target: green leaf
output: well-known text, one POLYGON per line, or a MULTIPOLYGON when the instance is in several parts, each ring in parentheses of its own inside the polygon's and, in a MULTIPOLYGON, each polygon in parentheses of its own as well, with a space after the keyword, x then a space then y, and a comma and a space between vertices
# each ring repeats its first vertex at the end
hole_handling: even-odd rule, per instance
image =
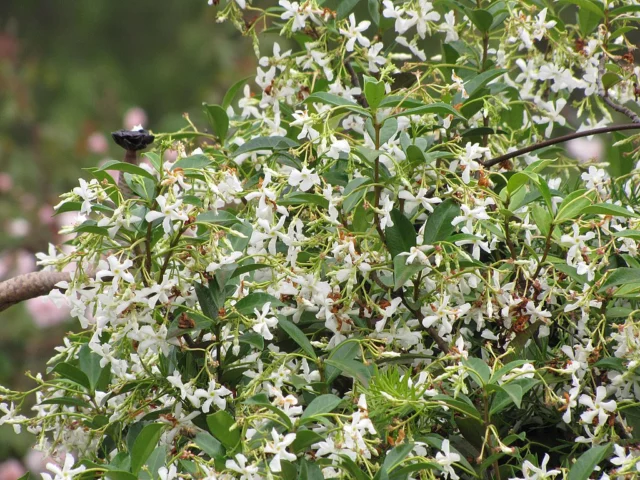
POLYGON ((305 450, 314 443, 318 443, 324 441, 325 437, 311 430, 301 430, 299 429, 296 433, 296 438, 291 445, 291 450, 295 453, 299 453, 305 450))
POLYGON ((265 303, 270 303, 272 309, 276 307, 285 306, 282 302, 272 295, 262 292, 254 292, 241 299, 236 303, 235 307, 242 315, 250 315, 254 314, 254 309, 261 310, 265 303))
POLYGON ((482 9, 465 9, 467 15, 472 22, 480 32, 485 33, 489 31, 493 22, 493 17, 489 11, 482 9))
MULTIPOLYGON (((586 8, 578 8, 578 19, 580 30, 583 37, 589 36, 597 27, 601 22, 603 18, 603 12, 598 12, 594 9, 586 8)), ((596 4, 589 0, 578 0, 586 6, 591 6, 596 4)))
POLYGON ((278 204, 283 206, 294 205, 316 205, 322 208, 327 209, 329 205, 329 201, 321 195, 314 194, 301 192, 293 192, 282 199, 278 201, 278 204))
POLYGON ((614 286, 636 283, 640 283, 640 269, 625 267, 621 267, 609 271, 606 279, 598 291, 601 293, 614 286))
POLYGON ((451 199, 447 199, 436 206, 433 213, 428 218, 424 231, 424 237, 423 244, 429 245, 439 241, 446 240, 454 230, 455 226, 451 223, 455 217, 460 215, 460 208, 458 204, 451 199))
POLYGON ((339 359, 326 359, 325 363, 336 368, 344 375, 352 377, 359 381, 363 386, 367 387, 372 374, 371 368, 363 364, 361 360, 339 359))
POLYGON ((535 225, 539 228, 540 232, 545 236, 548 235, 553 220, 551 214, 548 209, 545 208, 538 204, 532 204, 531 211, 535 225))
POLYGON ((397 117, 415 115, 419 115, 431 113, 436 114, 443 116, 454 115, 452 116, 462 119, 466 119, 463 115, 450 105, 443 103, 432 103, 434 104, 425 105, 418 107, 407 109, 402 112, 391 115, 390 117, 397 117))
POLYGON ((463 365, 469 369, 469 373, 479 386, 483 386, 488 383, 491 376, 491 371, 488 365, 482 360, 478 358, 471 357, 466 360, 463 360, 463 365))
POLYGON ((133 175, 137 175, 148 178, 153 181, 157 181, 153 174, 142 168, 136 165, 131 164, 114 160, 108 160, 97 170, 99 171, 114 170, 128 173, 133 175))
POLYGON ((161 172, 163 163, 162 159, 158 153, 154 152, 146 152, 142 155, 147 158, 154 167, 156 171, 161 172))
POLYGON ((509 194, 513 194, 517 190, 525 184, 530 181, 534 183, 538 183, 538 176, 534 173, 529 172, 525 171, 517 172, 510 177, 507 184, 507 190, 509 194))
POLYGON ((606 357, 599 360, 592 366, 600 369, 609 370, 613 370, 621 372, 625 372, 626 370, 625 362, 622 358, 614 357, 606 357))
POLYGON ((579 189, 567 195, 559 206, 558 211, 554 220, 554 224, 559 224, 567 220, 571 220, 577 216, 588 206, 593 202, 586 196, 587 190, 585 189, 579 189))
POLYGON ((474 76, 465 82, 464 86, 467 93, 470 97, 480 89, 490 82, 492 80, 502 75, 509 70, 503 69, 492 69, 474 76))
POLYGON ((266 408, 278 416, 282 422, 281 423, 289 430, 293 428, 293 424, 291 420, 285 412, 279 408, 271 404, 266 394, 262 393, 254 396, 250 398, 243 403, 247 405, 254 405, 266 408))
POLYGON ((259 334, 255 332, 251 331, 247 331, 238 338, 239 342, 247 344, 255 347, 259 350, 264 350, 264 338, 259 334))
POLYGON ((271 136, 269 137, 259 137, 248 140, 247 142, 237 148, 232 154, 233 157, 246 153, 248 153, 260 150, 285 150, 299 146, 299 143, 286 137, 278 136, 271 136))
POLYGON ((288 336, 296 342, 302 349, 305 353, 314 359, 318 358, 313 347, 310 342, 307 338, 305 334, 293 323, 288 320, 283 316, 278 316, 278 323, 281 328, 286 332, 288 336))
POLYGON ((356 103, 346 99, 343 97, 325 92, 315 92, 307 97, 303 103, 320 103, 330 105, 336 107, 343 107, 350 111, 353 111, 370 117, 370 113, 356 103))
POLYGON ((140 470, 156 447, 165 426, 164 424, 154 423, 145 426, 136 438, 130 453, 131 461, 131 467, 132 473, 137 474, 140 470))
MULTIPOLYGON (((298 480, 324 480, 324 477, 320 468, 317 463, 308 461, 302 458, 301 462, 298 480)), ((295 443, 295 440, 292 445, 292 447, 295 443)))
MULTIPOLYGON (((364 91, 365 97, 368 103, 370 108, 375 109, 379 106, 380 102, 384 99, 385 95, 385 85, 383 81, 365 81, 364 91)), ((341 5, 347 2, 342 0, 341 5)))
POLYGON ((380 0, 368 0, 368 10, 370 15, 372 19, 373 25, 378 26, 380 22, 380 13, 379 9, 380 5, 380 0))
POLYGON ((380 145, 384 145, 389 140, 396 134, 398 127, 398 122, 396 118, 388 118, 383 124, 380 130, 380 136, 379 141, 380 145))
POLYGON ((305 409, 300 419, 301 424, 307 421, 313 421, 315 417, 324 415, 332 412, 343 400, 335 395, 331 394, 324 394, 315 398, 305 409))
POLYGON ((393 222, 393 226, 385 228, 385 240, 392 258, 395 258, 398 254, 409 251, 412 247, 416 246, 416 232, 413 225, 410 220, 405 217, 398 209, 392 209, 390 216, 393 222))
POLYGON ((573 465, 570 470, 568 475, 567 480, 588 480, 595 470, 596 466, 609 456, 612 449, 612 444, 605 444, 593 447, 579 457, 577 461, 573 465))
MULTIPOLYGON (((359 343, 355 341, 347 341, 342 343, 332 350, 329 356, 329 359, 338 360, 349 359, 353 359, 360 351, 359 343)), ((331 384, 340 373, 340 369, 330 365, 325 365, 325 376, 327 384, 331 384)))
POLYGON ((194 283, 197 298, 204 315, 213 320, 217 319, 219 314, 219 310, 222 306, 224 302, 216 283, 212 281, 206 286, 199 283, 194 283))
POLYGON ((90 385, 90 391, 95 391, 96 385, 102 374, 103 369, 100 365, 101 357, 92 351, 86 343, 80 349, 78 353, 79 365, 81 370, 86 375, 90 385))
POLYGON ((337 12, 337 19, 340 20, 346 18, 359 2, 361 0, 341 0, 338 5, 337 12))
POLYGON ((445 405, 451 409, 456 411, 470 418, 480 421, 483 419, 479 411, 473 405, 462 400, 460 398, 456 399, 446 395, 437 395, 429 399, 432 401, 437 402, 441 402, 445 405))
POLYGON ((71 397, 57 397, 42 401, 39 405, 63 405, 77 407, 92 409, 92 405, 87 402, 86 401, 71 397))
POLYGON ((210 433, 220 441, 226 448, 231 450, 234 449, 239 442, 241 437, 240 428, 230 429, 235 424, 235 420, 227 411, 219 411, 215 413, 208 415, 206 419, 210 433))
POLYGON ((167 446, 160 446, 155 448, 149 457, 146 463, 147 468, 143 468, 140 473, 141 477, 145 476, 150 480, 158 478, 158 473, 159 469, 165 465, 167 453, 167 446))
POLYGON ((248 80, 254 77, 248 77, 238 81, 231 86, 225 95, 222 102, 222 107, 226 110, 231 104, 235 98, 237 94, 244 86, 248 80))
POLYGON ((87 390, 91 390, 91 384, 88 377, 83 371, 72 365, 68 363, 59 363, 53 368, 53 372, 58 373, 62 377, 73 382, 74 383, 87 389, 87 390))
POLYGON ((196 222, 198 223, 217 224, 226 226, 230 226, 239 221, 237 217, 231 213, 220 209, 217 213, 210 211, 202 213, 196 217, 196 222))
POLYGON ((612 235, 616 237, 630 238, 637 241, 640 241, 640 231, 638 230, 634 230, 627 229, 620 231, 616 232, 612 232, 612 235))
POLYGON ((140 478, 133 474, 126 471, 113 469, 115 470, 109 470, 104 474, 104 478, 108 480, 136 480, 140 478))
POLYGON ((566 3, 573 4, 578 6, 580 10, 584 9, 590 11, 595 14, 597 14, 600 18, 604 18, 604 9, 602 5, 595 1, 589 0, 562 0, 558 3, 566 3))
POLYGON ((221 443, 209 433, 201 431, 197 433, 193 441, 195 445, 212 458, 223 460, 225 455, 225 450, 221 443))
POLYGON ((418 272, 425 268, 425 265, 417 264, 406 265, 407 256, 402 256, 398 255, 393 259, 394 269, 394 290, 398 290, 410 279, 418 272))
POLYGON ((607 72, 602 75, 602 83, 605 90, 609 89, 617 84, 621 81, 622 81, 622 77, 619 75, 615 73, 611 72, 607 72))
POLYGON ((388 472, 390 472, 402 462, 412 450, 414 446, 414 442, 408 442, 400 445, 395 446, 386 456, 383 463, 382 467, 388 472))
POLYGON ((344 199, 342 203, 342 206, 344 213, 348 213, 355 208, 366 194, 367 190, 366 184, 370 183, 371 179, 367 177, 359 177, 350 181, 345 188, 343 194, 344 199))
POLYGON ((221 143, 224 143, 229 127, 229 119, 224 108, 218 105, 210 105, 206 103, 203 103, 203 107, 213 132, 218 138, 221 143))
POLYGON ((607 203, 599 203, 601 204, 589 205, 582 210, 580 214, 590 214, 609 215, 623 217, 627 218, 638 217, 638 214, 634 212, 631 212, 624 207, 607 203))
POLYGON ((208 157, 202 154, 199 154, 188 157, 179 159, 172 165, 171 169, 172 171, 178 168, 180 168, 184 170, 189 169, 199 169, 207 166, 211 164, 212 162, 208 157))

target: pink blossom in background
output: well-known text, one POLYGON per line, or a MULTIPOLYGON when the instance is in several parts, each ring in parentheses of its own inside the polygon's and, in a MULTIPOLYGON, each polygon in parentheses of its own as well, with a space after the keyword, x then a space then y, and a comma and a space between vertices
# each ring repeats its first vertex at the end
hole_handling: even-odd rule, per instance
POLYGON ((178 151, 173 149, 169 149, 164 152, 164 161, 167 162, 173 162, 177 159, 178 155, 178 151))
POLYGON ((3 279, 8 276, 9 273, 11 269, 12 263, 12 259, 9 255, 9 254, 4 253, 6 254, 0 255, 0 280, 3 279))
POLYGON ((93 132, 87 139, 87 146, 88 150, 92 153, 99 154, 105 154, 108 150, 109 145, 107 139, 103 133, 99 132, 93 132))
POLYGON ((47 457, 41 452, 32 448, 27 454, 23 460, 26 466, 29 471, 35 474, 42 472, 46 469, 46 464, 52 460, 47 457))
POLYGON ((0 480, 16 480, 26 474, 26 470, 22 464, 18 460, 14 459, 10 459, 0 464, 0 480))
POLYGON ((581 163, 585 163, 591 161, 602 161, 604 150, 603 142, 599 139, 594 137, 590 140, 586 138, 579 138, 571 140, 567 143, 567 153, 581 163))
POLYGON ((15 218, 17 219, 10 220, 7 226, 7 232, 10 236, 15 237, 24 237, 29 233, 30 229, 30 224, 26 219, 22 218, 15 218))
POLYGON ((141 125, 145 128, 148 120, 146 112, 142 108, 138 107, 132 107, 125 113, 123 122, 125 129, 132 130, 134 126, 141 125))
POLYGON ((35 208, 38 202, 36 198, 33 194, 27 193, 23 193, 19 198, 20 206, 22 209, 29 210, 35 208))
POLYGON ((9 191, 13 188, 13 181, 11 176, 7 173, 0 173, 0 193, 5 193, 9 191))
POLYGON ((37 269, 36 260, 33 254, 25 250, 19 250, 15 255, 15 265, 16 275, 21 275, 33 272, 37 269))
POLYGON ((52 206, 47 204, 43 204, 38 211, 38 218, 42 225, 49 225, 53 224, 54 219, 53 217, 55 212, 52 206))
POLYGON ((25 302, 27 310, 31 316, 34 322, 38 327, 43 328, 54 326, 70 318, 70 309, 67 307, 58 308, 48 297, 43 296, 28 300, 25 302))

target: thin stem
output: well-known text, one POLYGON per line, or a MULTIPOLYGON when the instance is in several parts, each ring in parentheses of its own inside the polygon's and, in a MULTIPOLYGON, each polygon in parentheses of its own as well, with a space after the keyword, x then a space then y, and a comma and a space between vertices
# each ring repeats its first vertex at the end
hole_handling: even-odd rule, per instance
POLYGON ((634 123, 630 124, 626 124, 604 127, 573 133, 541 142, 535 144, 480 163, 486 168, 490 167, 521 155, 547 147, 574 139, 593 135, 625 130, 640 129, 640 123, 634 123))

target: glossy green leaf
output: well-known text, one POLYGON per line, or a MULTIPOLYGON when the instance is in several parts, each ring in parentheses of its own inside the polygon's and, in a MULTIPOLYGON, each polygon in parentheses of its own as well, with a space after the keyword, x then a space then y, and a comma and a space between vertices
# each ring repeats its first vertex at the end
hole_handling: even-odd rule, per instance
POLYGON ((407 255, 398 255, 393 259, 394 269, 394 290, 397 290, 403 286, 409 279, 413 278, 415 274, 425 268, 425 265, 417 264, 406 265, 407 255))
POLYGON ((55 365, 53 372, 57 373, 63 378, 69 380, 78 385, 83 387, 88 390, 91 390, 91 384, 88 377, 83 371, 76 367, 68 363, 61 362, 55 365))
POLYGON ((467 15, 472 22, 480 32, 485 33, 489 31, 493 23, 493 17, 491 13, 486 10, 482 9, 467 9, 466 11, 467 15))
POLYGON ((429 216, 424 231, 424 237, 423 244, 432 244, 438 241, 446 240, 456 228, 452 223, 453 219, 460 214, 460 207, 456 202, 450 199, 447 199, 436 206, 433 213, 429 216))
POLYGON ((208 157, 202 154, 198 154, 188 157, 179 159, 172 165, 171 170, 176 170, 174 169, 180 168, 184 170, 189 169, 200 169, 207 166, 211 164, 212 162, 208 157))
POLYGON ((491 375, 491 371, 489 367, 486 362, 478 358, 471 357, 467 359, 462 361, 463 365, 468 369, 469 374, 476 382, 480 387, 488 383, 491 375))
POLYGON ((303 458, 301 461, 299 475, 297 480, 324 480, 324 477, 320 468, 317 463, 308 461, 303 458))
POLYGON ((608 272, 606 279, 599 290, 599 292, 605 292, 608 288, 620 285, 629 284, 640 283, 640 269, 625 267, 619 267, 621 268, 614 269, 608 272))
POLYGON ((202 431, 197 433, 193 441, 195 445, 212 458, 219 459, 223 459, 225 454, 225 449, 222 445, 217 439, 207 432, 202 431))
POLYGON ((608 443, 602 445, 598 445, 591 448, 588 451, 581 455, 571 468, 567 477, 567 480, 588 480, 595 470, 595 467, 605 460, 609 455, 612 450, 612 445, 608 443))
POLYGON ((465 82, 464 86, 467 93, 470 97, 491 81, 509 71, 505 69, 492 69, 474 76, 465 82))
POLYGON ((389 226, 385 228, 385 240, 392 258, 394 258, 401 253, 410 251, 411 247, 416 246, 416 237, 417 235, 414 227, 410 220, 405 217, 398 209, 392 209, 390 216, 393 222, 393 226, 389 226))
POLYGON ((270 303, 272 309, 285 305, 282 302, 272 295, 262 292, 254 292, 241 299, 235 304, 235 308, 243 315, 250 315, 254 314, 254 309, 261 311, 263 306, 267 303, 270 303))
POLYGON ((463 115, 450 105, 442 103, 432 103, 434 104, 425 105, 418 107, 407 109, 402 112, 391 115, 391 117, 395 117, 428 114, 437 114, 444 117, 450 115, 462 119, 466 119, 463 115))
POLYGON ((582 190, 577 190, 567 195, 559 206, 558 211, 554 220, 554 223, 559 224, 565 221, 571 220, 578 216, 584 209, 592 203, 588 196, 586 196, 587 190, 581 189, 582 190))
POLYGON ((218 105, 210 105, 206 103, 203 103, 203 108, 213 132, 217 136, 221 143, 223 143, 227 135, 229 127, 229 119, 224 108, 218 105))
POLYGON ((222 445, 228 449, 234 449, 239 442, 241 437, 241 428, 237 428, 232 429, 235 423, 235 419, 226 411, 219 411, 207 416, 206 420, 210 433, 222 443, 222 445))
POLYGON ((269 137, 260 137, 251 139, 241 145, 233 152, 232 156, 236 157, 242 154, 248 153, 261 150, 285 150, 299 146, 299 143, 286 137, 278 136, 271 136, 269 137))
POLYGON ((156 447, 163 430, 167 426, 164 424, 154 423, 145 426, 136 437, 130 453, 131 461, 131 467, 132 473, 137 474, 140 470, 156 447))
POLYGON ((139 166, 127 163, 114 160, 108 160, 98 169, 99 171, 114 170, 128 173, 133 175, 137 175, 148 178, 151 180, 156 181, 155 176, 146 170, 139 166))
POLYGON ((283 206, 294 205, 316 205, 322 208, 327 209, 329 205, 329 201, 321 195, 314 194, 301 192, 293 192, 288 195, 284 198, 278 201, 278 204, 283 206))
POLYGON ((347 17, 359 2, 361 0, 342 0, 338 3, 337 12, 337 20, 341 20, 347 17))
POLYGON ((313 399, 309 405, 305 409, 300 419, 301 423, 305 423, 308 421, 312 421, 316 417, 331 413, 331 412, 344 400, 337 396, 332 394, 324 394, 313 399))
POLYGON ((238 81, 232 85, 224 96, 223 100, 221 104, 225 111, 231 105, 238 93, 250 79, 253 79, 253 77, 247 77, 238 81))
POLYGON ((624 207, 607 203, 599 203, 601 204, 590 205, 586 206, 581 212, 581 214, 592 214, 607 215, 623 217, 628 218, 638 217, 637 213, 630 211, 625 208, 624 207))
POLYGON ((391 472, 395 468, 407 457, 414 447, 414 442, 407 442, 400 445, 395 446, 391 451, 386 454, 382 467, 388 472, 391 472))
POLYGON ((370 379, 373 374, 371 368, 363 364, 361 360, 341 359, 326 359, 325 363, 338 369, 343 375, 352 377, 362 384, 363 386, 367 387, 370 379))
POLYGON ((366 98, 370 108, 376 109, 384 98, 385 96, 385 85, 383 81, 365 81, 364 92, 366 98))
POLYGON ((278 316, 278 323, 281 328, 285 331, 287 335, 299 345, 305 353, 314 359, 318 358, 313 347, 310 342, 306 336, 295 324, 288 320, 283 316, 278 316))

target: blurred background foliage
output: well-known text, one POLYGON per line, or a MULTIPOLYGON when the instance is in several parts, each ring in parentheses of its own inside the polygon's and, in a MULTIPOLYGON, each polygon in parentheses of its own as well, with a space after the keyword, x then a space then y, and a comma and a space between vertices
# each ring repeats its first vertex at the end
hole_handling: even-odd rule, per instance
MULTIPOLYGON (((47 250, 48 243, 61 241, 56 233, 60 225, 51 219, 51 206, 58 203, 58 195, 76 186, 78 178, 87 174, 81 168, 95 166, 106 158, 121 159, 122 152, 110 139, 109 132, 125 127, 129 121, 141 122, 153 131, 170 131, 184 126, 183 112, 199 117, 202 101, 217 103, 233 82, 254 72, 256 63, 250 40, 242 37, 232 26, 215 23, 215 11, 203 0, 97 0, 85 1, 51 0, 1 0, 0 5, 0 227, 0 280, 35 268, 33 253, 47 250)), ((45 371, 44 363, 61 343, 64 332, 77 326, 72 322, 47 319, 47 312, 56 309, 50 302, 34 306, 20 305, 0 314, 0 384, 26 390, 32 382, 24 375, 24 370, 45 371)), ((0 430, 0 462, 9 458, 23 459, 31 440, 27 435, 15 436, 11 427, 2 426, 0 430)), ((0 469, 0 480, 13 478, 10 472, 0 469)))

